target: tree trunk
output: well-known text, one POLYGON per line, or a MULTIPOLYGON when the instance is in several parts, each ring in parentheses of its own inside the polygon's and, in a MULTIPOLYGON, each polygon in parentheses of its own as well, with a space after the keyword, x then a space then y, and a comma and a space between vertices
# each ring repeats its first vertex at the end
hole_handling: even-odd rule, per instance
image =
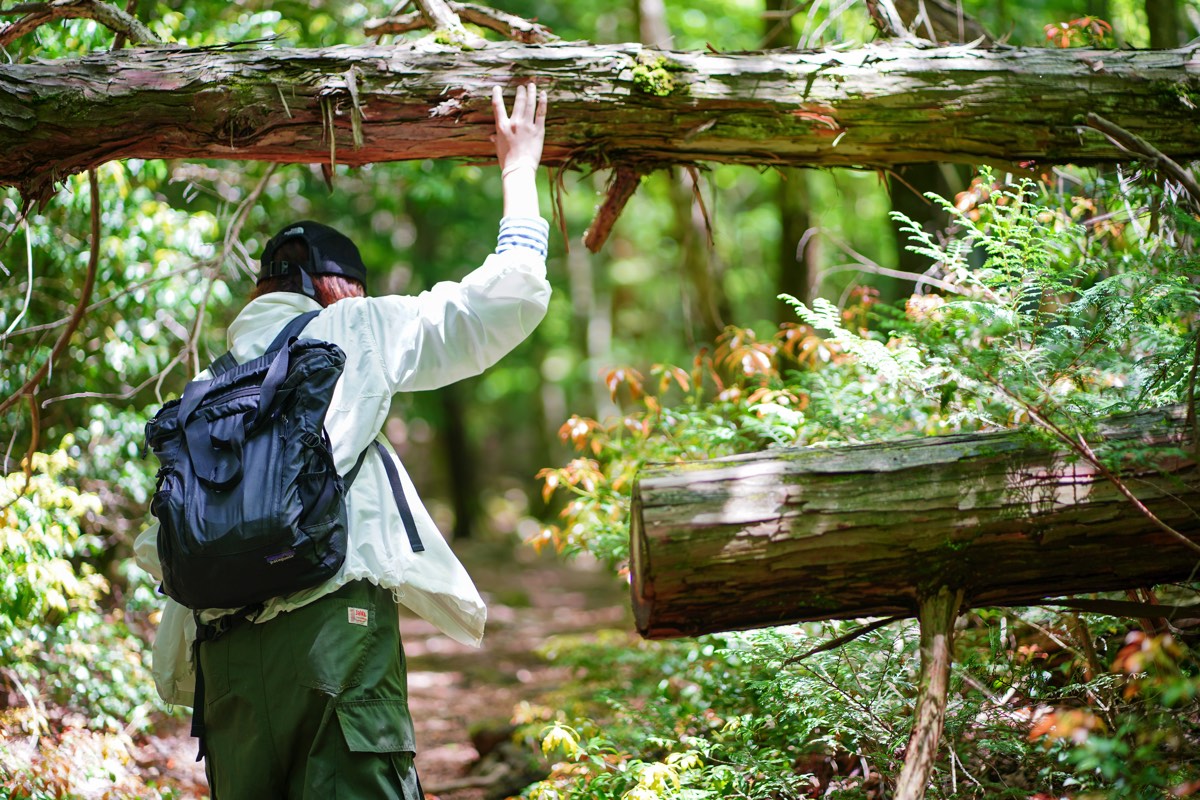
POLYGON ((650 166, 701 161, 765 165, 884 167, 935 160, 968 163, 1031 161, 1080 163, 1129 159, 1105 137, 1081 126, 1080 115, 1093 110, 1182 160, 1200 157, 1200 60, 1195 47, 1163 52, 943 48, 923 49, 878 44, 852 51, 780 52, 735 55, 652 51, 639 45, 498 45, 471 51, 374 46, 263 50, 238 47, 131 49, 73 60, 1 65, 0 75, 0 185, 18 185, 29 197, 46 198, 62 177, 109 160, 123 158, 230 158, 285 162, 357 164, 423 158, 493 159, 490 87, 535 79, 552 89, 546 162, 600 166, 627 162, 650 166))
POLYGON ((1145 7, 1150 38, 1150 47, 1155 49, 1178 47, 1180 43, 1180 33, 1181 29, 1178 3, 1174 0, 1146 0, 1145 7))
POLYGON ((920 628, 920 669, 917 701, 903 768, 898 780, 893 800, 920 800, 924 797, 934 765, 944 726, 953 653, 954 628, 962 601, 962 592, 941 587, 919 600, 918 616, 920 628))
MULTIPOLYGON (((679 243, 680 253, 677 261, 681 277, 685 323, 690 345, 697 347, 706 346, 713 342, 724 326, 723 317, 719 305, 726 296, 720 286, 720 275, 716 268, 706 229, 707 223, 698 207, 697 198, 702 189, 696 182, 698 175, 673 168, 670 172, 670 199, 674 214, 673 238, 679 243)), ((656 48, 669 48, 672 38, 662 0, 637 0, 636 5, 641 43, 656 48)))
MULTIPOLYGON (((779 271, 776 283, 776 295, 788 295, 810 304, 819 279, 819 246, 812 236, 805 236, 813 226, 808 174, 799 169, 777 168, 779 179, 775 199, 778 207, 780 232, 777 253, 779 271)), ((766 7, 769 13, 764 20, 764 49, 786 48, 796 41, 791 20, 781 23, 776 18, 787 14, 792 0, 767 0, 766 7)), ((777 319, 790 321, 795 319, 795 311, 786 301, 778 300, 776 307, 777 319)))
MULTIPOLYGON (((647 638, 667 638, 809 620, 915 614, 920 594, 940 585, 964 589, 965 606, 1018 605, 1073 593, 1104 591, 1195 577, 1196 553, 1156 527, 1093 468, 1034 444, 1032 438, 1013 432, 968 434, 843 447, 781 449, 753 455, 647 468, 633 490, 631 532, 633 605, 638 628, 647 638)), ((1129 464, 1124 472, 1135 494, 1164 520, 1195 540, 1200 532, 1200 470, 1177 449, 1187 433, 1185 408, 1174 407, 1113 419, 1103 429, 1103 437, 1161 449, 1156 468, 1129 464)))

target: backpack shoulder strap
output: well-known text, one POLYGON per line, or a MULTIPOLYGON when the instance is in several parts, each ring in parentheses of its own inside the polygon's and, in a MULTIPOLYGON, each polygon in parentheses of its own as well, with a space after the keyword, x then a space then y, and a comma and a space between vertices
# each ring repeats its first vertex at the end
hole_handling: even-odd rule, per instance
POLYGON ((275 352, 287 344, 290 339, 298 336, 311 320, 320 314, 320 310, 314 310, 297 316, 288 323, 275 338, 267 349, 267 353, 275 352))
POLYGON ((345 477, 345 487, 347 492, 357 476, 369 451, 374 447, 382 460, 392 491, 394 500, 407 534, 412 552, 421 552, 425 549, 416 527, 415 520, 403 489, 398 470, 384 445, 376 439, 371 442, 361 453, 354 466, 345 477))
MULTIPOLYGON (((320 313, 319 311, 312 311, 299 315, 291 320, 288 324, 275 338, 267 349, 267 353, 277 351, 291 338, 297 336, 310 321, 320 313)), ((209 370, 214 378, 238 365, 232 354, 231 351, 227 351, 210 364, 209 370)))
POLYGON ((209 370, 213 377, 218 376, 238 365, 231 352, 227 351, 210 364, 209 370))

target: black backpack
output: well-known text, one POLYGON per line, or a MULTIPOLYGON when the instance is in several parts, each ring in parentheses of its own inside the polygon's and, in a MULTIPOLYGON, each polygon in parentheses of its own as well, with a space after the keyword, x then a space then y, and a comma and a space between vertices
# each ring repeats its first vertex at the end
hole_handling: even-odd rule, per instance
MULTIPOLYGON (((210 366, 211 378, 189 382, 180 399, 166 403, 146 426, 146 443, 161 462, 150 510, 160 523, 157 544, 163 574, 162 591, 189 609, 250 609, 273 598, 318 585, 337 573, 345 559, 347 519, 345 496, 370 448, 364 450, 344 480, 336 471, 324 422, 333 390, 344 369, 345 353, 335 344, 309 339, 297 340, 299 333, 318 311, 297 316, 278 335, 263 356, 239 365, 228 352, 210 366)), ((423 549, 394 464, 381 444, 377 442, 413 551, 423 549)))

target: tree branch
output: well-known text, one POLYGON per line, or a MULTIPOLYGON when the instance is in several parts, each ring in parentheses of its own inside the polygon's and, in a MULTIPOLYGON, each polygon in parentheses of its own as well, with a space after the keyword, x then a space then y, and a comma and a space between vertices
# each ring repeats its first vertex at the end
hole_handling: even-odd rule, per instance
POLYGON ((784 666, 789 666, 800 662, 813 655, 838 648, 852 641, 900 619, 898 615, 877 620, 857 628, 798 655, 790 657, 784 662, 784 666))
POLYGON ((1094 113, 1089 112, 1086 117, 1087 125, 1103 133, 1125 150, 1142 155, 1148 159, 1158 168, 1179 183, 1190 196, 1194 206, 1200 210, 1200 186, 1190 172, 1141 137, 1094 113))
MULTIPOLYGON (((167 273, 148 278, 133 284, 126 284, 119 290, 92 303, 86 308, 85 312, 90 313, 122 297, 133 293, 140 289, 145 288, 185 273, 192 272, 208 263, 203 261, 198 263, 193 262, 167 273)), ((36 324, 12 331, 0 339, 17 337, 56 329, 70 323, 74 314, 49 322, 36 324)))
POLYGON ((85 18, 94 20, 134 42, 144 44, 155 44, 160 41, 145 25, 126 12, 101 0, 52 0, 44 3, 25 3, 0 10, 0 15, 26 14, 22 18, 0 30, 0 47, 5 47, 17 38, 26 35, 42 25, 63 18, 85 18))
POLYGON ((33 394, 40 383, 49 373, 54 363, 66 348, 71 338, 82 322, 95 284, 100 248, 100 203, 97 177, 94 169, 90 169, 88 173, 89 179, 91 206, 91 247, 85 282, 80 294, 80 299, 66 328, 60 335, 47 359, 34 375, 30 377, 22 387, 0 403, 0 414, 4 413, 23 396, 33 394))
POLYGON ((1200 605, 1164 605, 1153 603, 1087 598, 1061 598, 1044 601, 1041 605, 1062 607, 1084 612, 1125 618, 1156 617, 1171 621, 1200 619, 1200 605))
MULTIPOLYGON (((123 48, 127 42, 128 36, 125 31, 119 31, 114 39, 112 47, 113 50, 119 50, 123 48)), ((136 21, 136 11, 139 0, 127 0, 125 12, 132 19, 136 21)))
POLYGON ((628 201, 636 190, 645 172, 637 168, 622 165, 615 168, 610 180, 605 201, 598 210, 592 223, 584 234, 584 245, 593 253, 599 252, 628 201))
POLYGON ((1197 376, 1200 371, 1200 325, 1196 331, 1196 340, 1193 355, 1193 362, 1189 373, 1187 395, 1186 401, 1188 406, 1186 423, 1191 432, 1191 443, 1194 457, 1200 460, 1200 421, 1197 416, 1197 376))
MULTIPOLYGON (((448 6, 461 20, 495 31, 510 40, 528 44, 538 44, 560 40, 544 26, 491 8, 470 3, 448 2, 448 6)), ((400 34, 429 27, 425 18, 419 11, 408 14, 369 20, 365 25, 365 35, 376 37, 387 34, 400 34)))
MULTIPOLYGON (((220 268, 231 252, 235 242, 239 240, 241 230, 251 209, 267 186, 277 166, 272 164, 264 171, 264 175, 234 213, 223 240, 221 257, 216 259, 206 275, 207 283, 203 296, 200 301, 184 352, 189 353, 192 357, 193 362, 192 377, 200 371, 198 345, 205 321, 208 303, 220 268)), ((161 377, 155 391, 160 393, 165 372, 161 377)))
POLYGON ((485 40, 466 30, 458 16, 445 0, 413 0, 425 22, 427 27, 431 29, 435 38, 444 39, 445 43, 474 48, 486 44, 485 40))
POLYGON ((1078 136, 1078 108, 1102 101, 1112 121, 1161 143, 1165 153, 1178 160, 1200 157, 1200 128, 1177 94, 1194 83, 1197 68, 1193 51, 1103 51, 1104 69, 1094 73, 1087 64, 1101 55, 1088 50, 917 48, 880 43, 850 51, 731 54, 653 51, 636 44, 603 45, 493 43, 475 50, 448 53, 446 48, 382 46, 263 50, 247 45, 200 48, 142 48, 49 62, 0 65, 0 185, 18 186, 26 197, 44 202, 64 176, 118 158, 242 159, 291 163, 328 162, 331 127, 339 163, 350 165, 414 159, 493 159, 491 88, 534 77, 554 93, 543 163, 603 167, 621 163, 653 165, 715 163, 873 168, 923 162, 1077 164, 1130 160, 1132 156, 1102 136, 1078 136), (356 127, 346 74, 353 69, 360 104, 371 116, 356 127))
POLYGON ((904 23, 892 0, 867 0, 867 9, 873 23, 884 37, 910 41, 917 38, 907 27, 904 23))
POLYGON ((971 42, 979 44, 991 43, 992 38, 979 22, 963 12, 960 3, 953 7, 941 0, 896 0, 896 9, 903 23, 915 27, 922 27, 932 40, 942 42, 971 42))

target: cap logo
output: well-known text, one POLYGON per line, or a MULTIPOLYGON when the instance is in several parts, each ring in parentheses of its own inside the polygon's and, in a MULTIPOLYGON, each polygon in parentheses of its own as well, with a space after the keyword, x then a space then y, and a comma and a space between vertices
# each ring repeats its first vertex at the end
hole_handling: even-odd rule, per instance
POLYGON ((305 233, 302 226, 298 226, 284 231, 283 236, 289 236, 297 234, 303 235, 305 233))

